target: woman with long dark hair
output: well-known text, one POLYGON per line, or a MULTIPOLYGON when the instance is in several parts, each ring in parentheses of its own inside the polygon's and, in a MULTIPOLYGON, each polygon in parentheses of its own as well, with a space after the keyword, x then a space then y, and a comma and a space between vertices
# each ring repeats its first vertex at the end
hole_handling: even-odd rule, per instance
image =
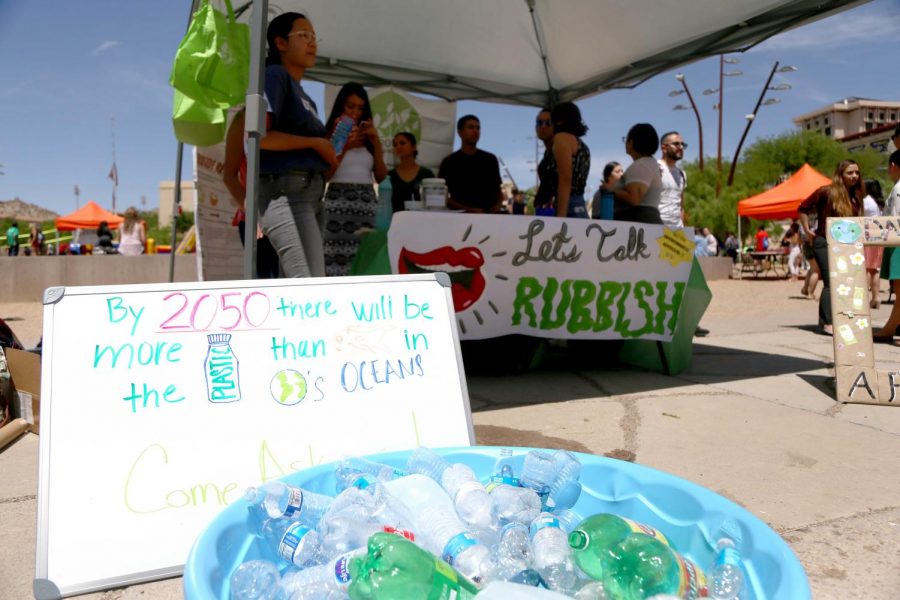
POLYGON ((338 165, 334 150, 326 135, 326 129, 318 117, 316 105, 300 85, 305 71, 315 65, 318 41, 312 23, 301 13, 287 12, 271 20, 267 30, 268 52, 265 79, 265 92, 268 106, 266 135, 261 139, 259 200, 260 222, 265 233, 278 253, 283 273, 288 277, 325 276, 321 233, 317 215, 320 211, 326 171, 338 165))
POLYGON ((557 178, 556 191, 556 217, 588 218, 584 197, 584 191, 590 168, 590 150, 581 138, 588 130, 582 119, 580 111, 573 102, 564 102, 555 106, 551 111, 554 135, 552 145, 553 158, 557 178))
POLYGON ((419 187, 423 179, 435 177, 433 171, 419 164, 416 159, 418 154, 416 136, 410 132, 398 132, 392 140, 392 146, 396 161, 396 167, 387 173, 391 179, 392 196, 392 208, 394 213, 405 210, 405 202, 410 200, 421 201, 419 187))
POLYGON ((387 175, 387 168, 384 162, 382 146, 376 129, 372 122, 372 113, 367 92, 360 84, 351 82, 344 85, 338 94, 325 126, 327 131, 332 132, 339 119, 345 115, 352 119, 353 127, 339 159, 339 165, 330 179, 324 205, 324 252, 326 276, 348 275, 361 239, 360 229, 374 229, 378 200, 373 187, 373 182, 381 182, 387 175))
POLYGON ((827 335, 833 335, 830 290, 830 271, 828 265, 828 248, 826 236, 826 225, 828 217, 853 217, 862 216, 864 192, 864 186, 861 178, 859 165, 855 161, 847 159, 841 162, 835 171, 831 183, 816 190, 799 206, 799 218, 801 226, 808 239, 812 241, 815 260, 818 265, 823 286, 819 302, 819 327, 821 332, 827 335), (817 214, 816 231, 811 231, 808 214, 817 214))

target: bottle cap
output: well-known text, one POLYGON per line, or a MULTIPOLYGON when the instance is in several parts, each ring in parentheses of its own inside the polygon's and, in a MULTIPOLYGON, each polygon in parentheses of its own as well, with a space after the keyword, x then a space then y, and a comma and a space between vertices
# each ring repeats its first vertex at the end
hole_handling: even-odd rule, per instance
POLYGON ((586 547, 589 541, 589 537, 586 532, 580 529, 571 532, 568 538, 568 542, 570 547, 576 550, 580 550, 586 547))

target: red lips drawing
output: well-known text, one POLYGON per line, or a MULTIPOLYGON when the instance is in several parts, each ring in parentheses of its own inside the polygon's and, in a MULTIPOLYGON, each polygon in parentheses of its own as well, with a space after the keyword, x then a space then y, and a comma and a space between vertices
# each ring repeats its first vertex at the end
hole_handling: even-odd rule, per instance
POLYGON ((401 248, 398 261, 398 273, 403 274, 411 274, 444 272, 449 275, 451 282, 451 291, 454 302, 454 310, 460 312, 472 306, 481 296, 485 288, 485 279, 480 269, 484 262, 483 254, 475 247, 467 247, 457 250, 450 246, 444 246, 425 253, 417 253, 401 248))

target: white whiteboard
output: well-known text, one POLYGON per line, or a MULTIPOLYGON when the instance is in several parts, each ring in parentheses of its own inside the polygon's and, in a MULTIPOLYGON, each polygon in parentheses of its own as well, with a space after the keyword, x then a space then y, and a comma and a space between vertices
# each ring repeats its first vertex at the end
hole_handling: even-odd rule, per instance
POLYGON ((250 281, 105 287, 53 288, 45 292, 39 495, 35 596, 41 598, 59 597, 180 574, 193 541, 223 507, 241 497, 245 487, 345 455, 412 448, 420 444, 434 447, 468 445, 475 439, 447 276, 429 275, 250 281))

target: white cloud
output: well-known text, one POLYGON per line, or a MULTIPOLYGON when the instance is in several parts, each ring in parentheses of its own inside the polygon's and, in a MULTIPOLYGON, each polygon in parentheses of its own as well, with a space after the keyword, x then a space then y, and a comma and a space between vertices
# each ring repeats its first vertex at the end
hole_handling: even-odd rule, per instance
POLYGON ((106 51, 121 45, 123 42, 112 40, 107 40, 90 52, 91 56, 97 56, 102 53, 106 51))
POLYGON ((881 14, 853 14, 845 12, 806 26, 780 34, 759 45, 756 50, 765 51, 778 51, 792 49, 833 47, 869 43, 874 39, 894 37, 900 29, 900 14, 888 16, 881 14))

